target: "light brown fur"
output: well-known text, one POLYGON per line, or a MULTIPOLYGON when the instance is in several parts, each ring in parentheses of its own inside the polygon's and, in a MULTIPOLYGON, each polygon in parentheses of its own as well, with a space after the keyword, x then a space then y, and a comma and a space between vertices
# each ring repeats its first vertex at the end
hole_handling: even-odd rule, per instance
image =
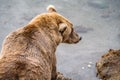
POLYGON ((56 49, 60 42, 61 43, 76 43, 81 39, 76 33, 72 27, 73 26, 71 22, 59 14, 55 11, 49 11, 52 8, 50 7, 49 6, 48 11, 49 13, 45 13, 41 14, 36 17, 25 26, 9 34, 4 41, 4 43, 2 47, 0 63, 0 80, 56 80, 57 75, 56 66, 56 58, 55 53, 56 49))

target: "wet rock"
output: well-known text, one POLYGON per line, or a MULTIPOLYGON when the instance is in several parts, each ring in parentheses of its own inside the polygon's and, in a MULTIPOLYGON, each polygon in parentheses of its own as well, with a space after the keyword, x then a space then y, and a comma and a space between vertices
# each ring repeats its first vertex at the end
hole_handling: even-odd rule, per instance
POLYGON ((57 80, 72 80, 72 79, 64 77, 64 75, 62 73, 58 72, 57 75, 57 80))
POLYGON ((108 53, 102 56, 102 57, 96 64, 97 72, 97 76, 103 80, 120 80, 120 50, 114 50, 110 49, 108 53))

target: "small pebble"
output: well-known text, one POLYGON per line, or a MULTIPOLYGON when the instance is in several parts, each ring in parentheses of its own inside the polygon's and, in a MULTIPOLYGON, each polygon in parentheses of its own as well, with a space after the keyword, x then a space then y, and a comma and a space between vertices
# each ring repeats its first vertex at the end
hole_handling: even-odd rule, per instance
POLYGON ((90 64, 86 66, 90 67, 88 68, 91 68, 91 65, 90 64))
POLYGON ((85 67, 82 67, 82 69, 85 69, 85 67))
POLYGON ((89 62, 89 64, 94 64, 91 62, 89 62))

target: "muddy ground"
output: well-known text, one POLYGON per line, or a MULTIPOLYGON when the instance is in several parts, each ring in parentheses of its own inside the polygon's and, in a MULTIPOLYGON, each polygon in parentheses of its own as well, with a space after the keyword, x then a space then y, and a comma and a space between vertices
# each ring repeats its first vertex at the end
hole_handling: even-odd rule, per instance
POLYGON ((66 44, 62 44, 58 47, 56 52, 57 58, 57 62, 58 70, 64 74, 66 76, 71 78, 75 80, 99 80, 96 76, 96 72, 95 65, 96 61, 106 52, 111 48, 114 49, 120 49, 120 0, 0 0, 0 48, 1 50, 2 43, 6 35, 20 27, 25 25, 34 17, 38 14, 45 12, 46 12, 46 7, 50 4, 55 5, 57 9, 58 12, 70 20, 74 25, 74 27, 79 34, 79 35, 83 37, 82 41, 81 41, 77 44, 72 44, 70 45, 66 44))

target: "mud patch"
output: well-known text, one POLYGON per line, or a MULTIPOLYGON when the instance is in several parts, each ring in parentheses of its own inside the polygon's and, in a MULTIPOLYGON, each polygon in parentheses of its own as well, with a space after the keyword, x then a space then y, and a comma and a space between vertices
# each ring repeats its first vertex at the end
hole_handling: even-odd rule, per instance
POLYGON ((120 39, 120 34, 118 34, 118 38, 120 39))
POLYGON ((103 18, 109 18, 111 15, 112 11, 108 9, 109 10, 104 11, 101 16, 103 18))
POLYGON ((94 8, 101 9, 105 9, 109 7, 107 3, 103 0, 91 0, 93 1, 88 1, 88 5, 94 8))
POLYGON ((120 34, 118 34, 117 39, 119 42, 120 44, 120 34))
POLYGON ((24 15, 20 18, 23 20, 28 21, 32 20, 33 17, 28 16, 28 14, 22 14, 24 15))
POLYGON ((89 28, 82 25, 78 26, 74 26, 76 27, 74 28, 76 32, 81 33, 88 33, 89 31, 93 31, 94 29, 93 28, 89 28))
POLYGON ((103 55, 101 59, 96 63, 97 72, 97 76, 103 80, 120 80, 120 50, 114 50, 110 49, 108 53, 103 55))

